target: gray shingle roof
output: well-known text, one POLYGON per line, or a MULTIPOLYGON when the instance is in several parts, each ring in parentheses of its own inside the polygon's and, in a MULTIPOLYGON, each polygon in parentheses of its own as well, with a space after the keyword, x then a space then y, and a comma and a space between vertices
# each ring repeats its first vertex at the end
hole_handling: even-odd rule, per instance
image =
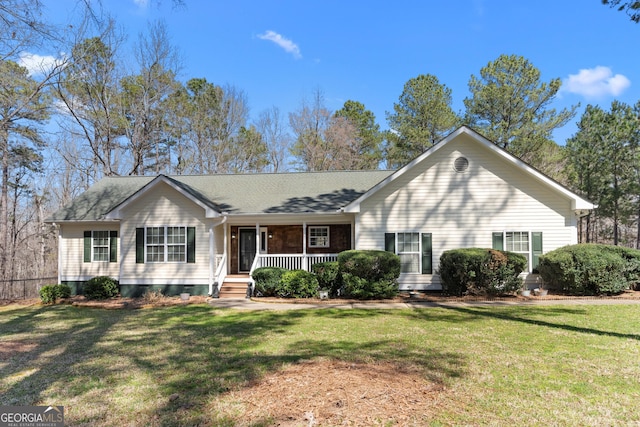
MULTIPOLYGON (((334 212, 354 200, 389 175, 394 171, 333 171, 329 172, 262 174, 215 175, 189 175, 169 177, 178 187, 217 210, 231 214, 286 213, 321 212, 334 212)), ((155 177, 145 176, 143 177, 116 177, 104 178, 49 218, 48 222, 75 221, 98 221, 103 219, 105 215, 152 181, 155 177)))

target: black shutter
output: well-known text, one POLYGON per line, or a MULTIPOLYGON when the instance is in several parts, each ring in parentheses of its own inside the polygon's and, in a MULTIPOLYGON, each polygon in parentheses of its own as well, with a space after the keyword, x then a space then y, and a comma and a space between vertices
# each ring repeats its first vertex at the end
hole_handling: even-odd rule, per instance
POLYGON ((117 242, 118 232, 116 231, 110 231, 110 248, 109 261, 112 262, 117 262, 117 242))
POLYGON ((492 237, 492 248, 496 250, 504 250, 503 237, 503 233, 501 232, 493 232, 492 237))
POLYGON ((144 263, 144 249, 145 245, 144 238, 144 228, 136 228, 136 263, 144 263))
POLYGON ((196 255, 196 247, 195 242, 196 238, 195 233, 195 227, 187 227, 187 263, 195 263, 196 255))
POLYGON ((433 270, 432 265, 432 233, 422 233, 422 274, 432 274, 433 270))
POLYGON ((92 232, 90 231, 84 231, 84 256, 83 261, 86 262, 91 262, 91 258, 92 238, 92 232))
POLYGON ((395 233, 385 233, 385 251, 391 252, 395 254, 396 253, 395 246, 395 233))
POLYGON ((539 259, 540 255, 542 254, 543 250, 542 232, 532 232, 532 272, 538 273, 539 259))

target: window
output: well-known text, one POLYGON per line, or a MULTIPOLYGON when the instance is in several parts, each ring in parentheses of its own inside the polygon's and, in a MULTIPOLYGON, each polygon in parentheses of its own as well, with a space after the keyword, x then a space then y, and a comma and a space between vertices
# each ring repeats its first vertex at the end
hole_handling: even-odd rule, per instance
POLYGON ((83 262, 117 262, 117 238, 118 232, 114 230, 88 230, 83 233, 84 241, 83 262))
POLYGON ((162 226, 156 227, 136 228, 136 263, 146 263, 144 262, 157 263, 167 262, 176 263, 195 263, 195 227, 173 226, 162 226))
POLYGON ((525 256, 529 260, 529 232, 505 232, 505 250, 507 251, 519 253, 525 256))
POLYGON ((329 248, 329 226, 315 227, 311 227, 311 225, 308 229, 309 233, 309 247, 316 248, 329 248))
POLYGON ((92 261, 109 261, 109 231, 92 231, 92 254, 93 252, 92 261))
POLYGON ((516 231, 506 231, 502 232, 493 232, 493 249, 503 250, 522 254, 528 259, 528 271, 537 273, 539 257, 542 253, 542 232, 516 231))
POLYGON ((401 261, 401 273, 418 273, 420 270, 420 256, 419 233, 411 232, 413 233, 397 233, 397 248, 396 252, 399 256, 401 261))
POLYGON ((185 262, 186 250, 186 232, 185 227, 146 227, 146 262, 181 262, 185 262))
POLYGON ((164 231, 164 227, 146 227, 146 262, 164 262, 164 250, 165 246, 164 231))
POLYGON ((168 262, 184 262, 186 258, 186 231, 185 227, 166 227, 167 237, 167 258, 168 262))
POLYGON ((432 233, 406 232, 399 232, 397 233, 385 233, 385 250, 395 253, 400 257, 401 265, 401 273, 413 273, 432 274, 432 233))

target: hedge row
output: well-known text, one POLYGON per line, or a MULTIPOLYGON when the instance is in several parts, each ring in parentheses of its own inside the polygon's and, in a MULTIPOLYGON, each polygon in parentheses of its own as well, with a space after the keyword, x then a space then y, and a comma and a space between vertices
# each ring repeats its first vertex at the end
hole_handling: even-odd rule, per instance
POLYGON ((275 267, 263 267, 255 270, 252 275, 255 281, 255 289, 261 296, 274 296, 286 298, 308 298, 317 296, 318 286, 318 280, 315 275, 303 270, 291 270, 275 267))
POLYGON ((617 294, 634 287, 640 282, 640 251, 633 249, 610 245, 594 244, 577 244, 563 247, 550 252, 540 257, 539 271, 547 287, 572 295, 606 295, 617 294))
POLYGON ((527 267, 527 259, 523 255, 511 252, 479 248, 465 248, 445 251, 440 258, 439 273, 441 277, 443 294, 460 296, 465 295, 493 295, 514 292, 521 288, 522 280, 518 275, 527 267))
POLYGON ((264 267, 256 269, 252 274, 255 281, 256 289, 263 296, 293 297, 304 298, 317 296, 319 289, 328 290, 331 295, 359 299, 390 298, 398 294, 398 284, 397 279, 400 273, 400 260, 398 256, 389 252, 372 250, 351 250, 342 252, 338 256, 338 261, 319 263, 312 266, 312 273, 301 270, 289 270, 273 267, 264 267))

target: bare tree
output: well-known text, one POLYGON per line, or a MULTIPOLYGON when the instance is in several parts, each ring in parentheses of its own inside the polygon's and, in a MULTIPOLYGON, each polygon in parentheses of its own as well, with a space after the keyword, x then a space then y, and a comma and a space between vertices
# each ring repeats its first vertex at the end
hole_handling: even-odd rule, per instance
POLYGON ((176 49, 171 43, 165 25, 161 22, 150 25, 148 35, 141 34, 135 50, 135 56, 138 61, 139 72, 135 75, 125 77, 122 82, 123 90, 123 115, 126 120, 125 131, 133 162, 129 174, 142 175, 148 170, 154 173, 167 172, 171 167, 171 148, 173 144, 168 127, 170 110, 167 100, 179 87, 176 76, 180 68, 180 59, 176 49))
MULTIPOLYGON (((181 150, 178 166, 180 173, 227 173, 235 170, 234 159, 238 154, 238 150, 243 148, 235 146, 239 141, 241 131, 245 126, 248 115, 248 105, 245 94, 232 86, 221 87, 207 81, 203 78, 196 78, 188 81, 183 89, 173 97, 172 102, 176 104, 175 108, 181 115, 179 124, 175 127, 187 133, 182 139, 186 144, 181 150)), ((254 136, 243 141, 256 141, 254 136)))
POLYGON ((42 7, 42 2, 39 0, 3 0, 0 4, 0 60, 13 59, 15 60, 20 53, 23 53, 29 49, 50 41, 59 39, 58 31, 43 18, 42 7))
POLYGON ((305 99, 302 100, 300 108, 295 112, 289 114, 289 121, 295 140, 291 153, 295 156, 298 169, 310 171, 326 170, 327 152, 326 141, 324 137, 324 133, 329 126, 331 112, 324 106, 324 95, 320 90, 316 90, 313 95, 313 100, 309 102, 305 99))
POLYGON ((85 39, 73 46, 69 65, 56 83, 56 95, 64 105, 62 126, 64 130, 74 137, 83 139, 92 154, 94 181, 103 176, 120 175, 119 156, 123 149, 120 139, 124 133, 124 122, 120 110, 121 96, 119 86, 119 68, 116 52, 123 39, 116 34, 114 21, 110 21, 99 36, 85 39))
POLYGON ((291 146, 291 137, 286 130, 282 117, 278 108, 275 106, 264 111, 260 114, 256 124, 258 132, 260 132, 267 147, 268 165, 268 171, 276 173, 286 169, 286 159, 291 146))
POLYGON ((296 157, 299 169, 310 171, 359 169, 362 164, 361 153, 360 135, 358 127, 347 117, 337 116, 324 106, 324 97, 318 89, 314 94, 312 102, 308 103, 304 99, 298 111, 289 114, 290 125, 295 136, 295 142, 290 152, 296 157))

